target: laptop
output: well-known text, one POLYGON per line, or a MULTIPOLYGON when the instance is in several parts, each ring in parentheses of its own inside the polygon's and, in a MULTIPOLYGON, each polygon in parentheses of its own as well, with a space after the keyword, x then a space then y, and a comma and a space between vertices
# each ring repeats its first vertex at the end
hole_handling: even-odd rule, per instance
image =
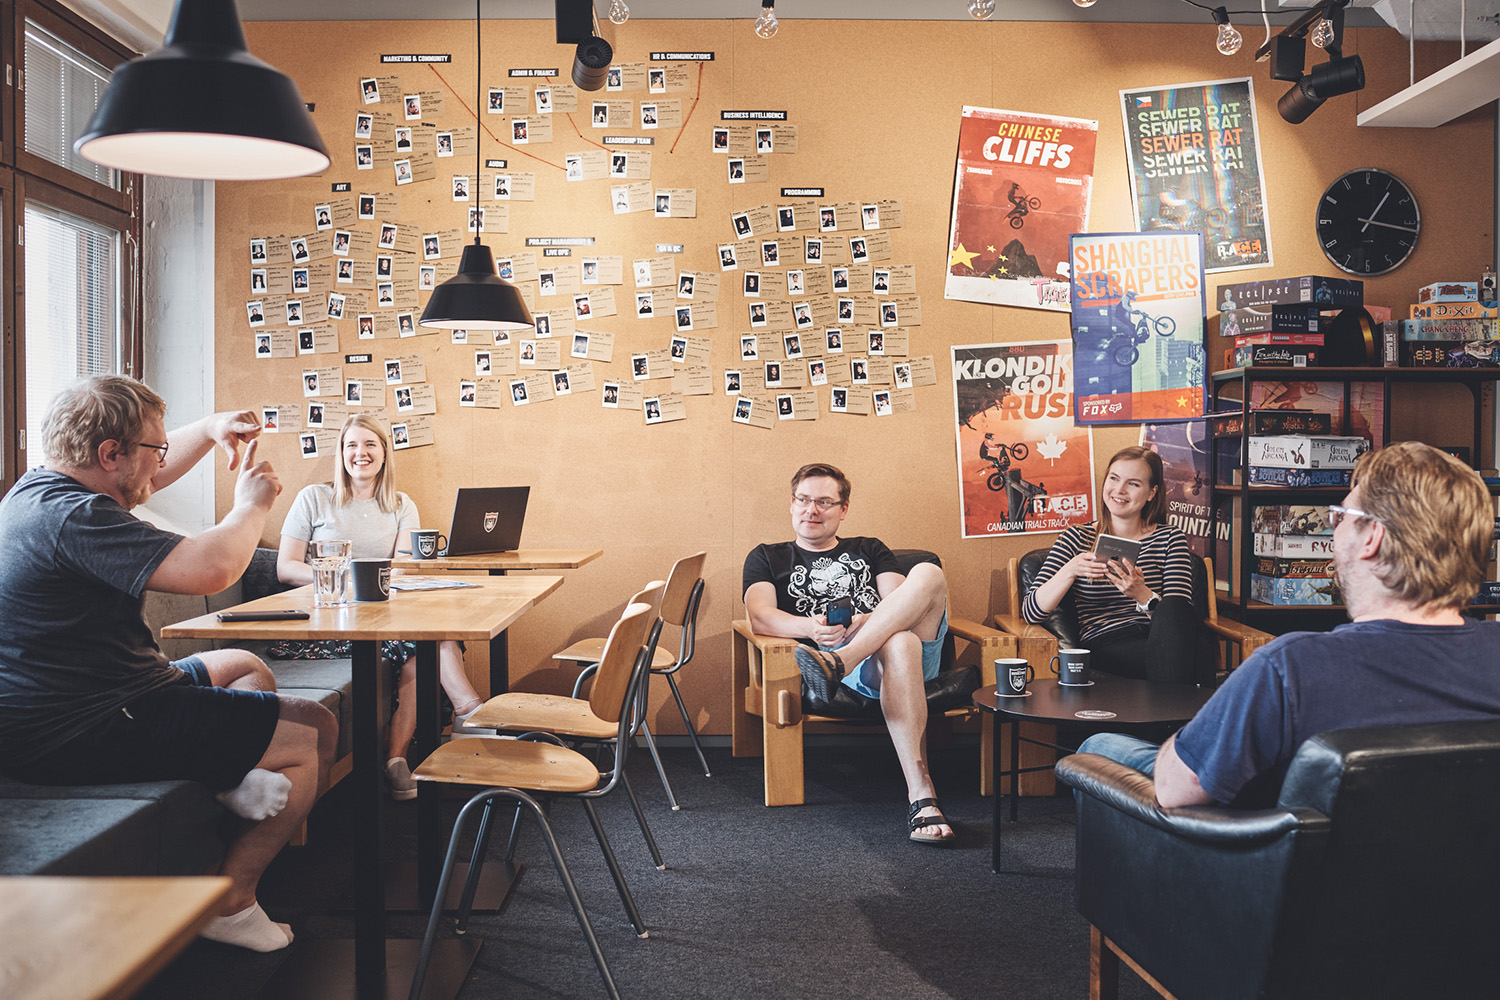
POLYGON ((494 553, 518 549, 529 495, 530 486, 458 488, 445 556, 455 556, 494 553))

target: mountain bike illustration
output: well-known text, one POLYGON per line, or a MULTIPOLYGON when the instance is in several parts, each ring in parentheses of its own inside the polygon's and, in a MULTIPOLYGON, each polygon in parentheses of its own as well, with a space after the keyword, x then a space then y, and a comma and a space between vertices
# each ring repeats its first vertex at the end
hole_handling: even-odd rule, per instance
POLYGON ((1128 342, 1115 348, 1112 356, 1116 363, 1127 368, 1134 365, 1140 355, 1139 346, 1148 342, 1153 332, 1160 337, 1171 337, 1175 332, 1175 319, 1168 315, 1152 316, 1134 306, 1135 292, 1126 291, 1110 317, 1112 337, 1124 336, 1129 338, 1128 342))
POLYGON ((1023 443, 1017 443, 1012 445, 989 443, 987 458, 995 465, 995 471, 989 474, 986 482, 989 489, 996 492, 1005 489, 1007 482, 1007 472, 1010 468, 1011 460, 1020 461, 1025 460, 1029 454, 1029 447, 1023 443))
POLYGON ((1041 201, 1039 197, 1027 196, 1020 192, 1019 183, 1013 182, 1007 197, 1013 207, 1005 217, 1012 228, 1019 229, 1024 227, 1026 215, 1033 211, 1039 210, 1041 206, 1041 201))

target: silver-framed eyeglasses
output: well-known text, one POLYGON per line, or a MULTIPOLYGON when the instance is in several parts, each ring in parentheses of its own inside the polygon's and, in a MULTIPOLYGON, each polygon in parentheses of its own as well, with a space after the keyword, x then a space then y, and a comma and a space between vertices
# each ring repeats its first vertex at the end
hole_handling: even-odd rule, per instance
POLYGON ((1378 518, 1371 514, 1360 509, 1335 505, 1328 505, 1330 528, 1336 528, 1344 518, 1348 517, 1368 519, 1379 522, 1378 518))
POLYGON ((793 504, 804 508, 811 506, 815 507, 821 512, 825 512, 835 507, 842 506, 842 501, 838 499, 814 498, 794 494, 792 498, 793 504))
POLYGON ((154 450, 158 452, 159 456, 159 460, 163 465, 166 460, 169 448, 169 443, 157 445, 151 444, 144 442, 135 442, 138 446, 154 450))

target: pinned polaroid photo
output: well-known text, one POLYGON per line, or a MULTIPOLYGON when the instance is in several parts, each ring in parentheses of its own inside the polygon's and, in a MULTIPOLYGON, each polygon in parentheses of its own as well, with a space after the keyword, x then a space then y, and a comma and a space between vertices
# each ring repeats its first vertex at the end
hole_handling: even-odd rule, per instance
POLYGON ((250 239, 250 255, 252 264, 259 263, 265 263, 267 259, 266 242, 264 238, 250 239))
POLYGON ((536 360, 536 354, 535 341, 528 339, 523 339, 519 342, 518 363, 522 366, 535 366, 536 360))
POLYGON ((847 412, 847 404, 848 390, 844 388, 836 387, 831 389, 830 398, 830 412, 843 413, 847 412))
POLYGON ((476 383, 471 381, 461 381, 459 384, 459 405, 462 407, 471 407, 475 406, 476 389, 476 383))
POLYGON ((530 400, 526 387, 525 379, 511 381, 509 384, 512 395, 513 404, 517 406, 525 405, 529 404, 530 400))
POLYGON ((862 262, 868 258, 867 244, 865 238, 861 237, 854 237, 849 240, 851 262, 862 262))
POLYGON ((777 241, 773 240, 762 241, 761 248, 762 266, 769 267, 779 266, 779 245, 777 241))
POLYGON ((554 271, 550 270, 538 271, 538 281, 539 295, 544 296, 551 296, 556 294, 556 275, 554 271))
POLYGON ((396 224, 384 223, 381 226, 378 241, 378 246, 383 249, 393 249, 395 245, 398 228, 396 224))
POLYGON ((592 315, 590 297, 587 293, 573 297, 574 310, 576 319, 581 320, 590 319, 592 315))
POLYGON ((624 214, 628 213, 630 208, 629 199, 629 193, 627 187, 621 186, 612 189, 613 197, 613 210, 614 214, 624 214))
POLYGON ((740 370, 730 369, 725 371, 724 378, 725 393, 732 396, 741 394, 741 374, 740 370))
POLYGON ((314 338, 312 328, 304 328, 298 332, 298 354, 310 354, 314 352, 314 338))
POLYGON ((836 267, 831 270, 832 280, 832 287, 835 292, 847 291, 849 286, 849 269, 844 267, 836 267))
POLYGON ((628 170, 628 154, 620 152, 613 152, 610 158, 609 176, 614 177, 626 177, 628 170))
POLYGON ((412 391, 410 387, 400 387, 395 390, 395 396, 396 408, 398 412, 409 412, 413 409, 412 395, 412 391))
POLYGON ((452 186, 452 200, 456 202, 466 202, 470 200, 469 179, 467 175, 453 175, 451 180, 452 186))
POLYGON ((476 377, 488 376, 492 370, 491 352, 487 351, 476 351, 474 355, 474 370, 476 377))
POLYGON ((421 100, 420 95, 406 95, 403 97, 405 121, 420 120, 422 116, 421 100))
POLYGON ((662 417, 659 397, 648 397, 643 400, 643 407, 645 418, 645 423, 650 424, 660 422, 662 417))
POLYGON ((361 381, 357 379, 350 379, 345 382, 345 402, 352 405, 361 405, 362 401, 362 389, 363 385, 361 381))
POLYGON ((826 353, 843 353, 842 338, 842 331, 836 328, 826 328, 825 333, 826 343, 825 347, 826 353))
POLYGON ((868 338, 868 354, 879 356, 884 354, 883 346, 884 342, 884 336, 882 332, 874 330, 870 330, 867 334, 868 338))
POLYGON ((506 174, 497 174, 494 178, 494 196, 495 200, 510 200, 510 176, 506 174))
POLYGON ((863 230, 875 230, 880 228, 879 219, 879 209, 878 204, 864 204, 861 209, 861 221, 863 230))
POLYGON ((752 225, 747 213, 740 213, 732 216, 731 220, 737 236, 743 238, 750 236, 752 231, 752 225))
POLYGON ((656 129, 658 125, 657 105, 643 103, 640 108, 641 114, 641 129, 656 129))
POLYGON ((268 433, 279 433, 279 410, 276 408, 262 408, 262 431, 268 433))
POLYGON ((793 269, 786 272, 787 292, 788 295, 801 295, 805 293, 804 272, 800 269, 793 269))
POLYGON ((827 381, 826 365, 824 361, 820 360, 813 360, 808 362, 808 369, 809 383, 815 386, 824 385, 827 381))
POLYGON ((868 384, 869 380, 868 373, 868 361, 864 358, 855 358, 851 360, 851 380, 853 384, 860 385, 868 384))
POLYGON ((294 292, 303 292, 309 290, 310 274, 309 268, 301 267, 292 269, 292 286, 294 292))
POLYGON ((678 283, 678 298, 692 299, 694 294, 695 280, 695 275, 688 273, 680 275, 678 283))
POLYGON ((471 233, 480 233, 484 232, 485 226, 485 208, 476 206, 469 209, 467 231, 471 233))
POLYGON ((729 130, 726 128, 714 128, 712 131, 712 141, 711 146, 712 152, 719 153, 727 153, 729 149, 729 130))
POLYGON ((403 450, 410 447, 410 436, 408 424, 404 423, 394 423, 391 425, 392 435, 392 445, 394 450, 403 450))
POLYGON ((822 248, 822 239, 813 237, 805 237, 804 249, 805 263, 810 264, 820 263, 822 258, 821 252, 822 248))
POLYGON ((381 308, 394 307, 393 282, 377 282, 377 306, 381 308))
POLYGON ((721 263, 721 271, 729 271, 738 269, 737 253, 735 247, 731 244, 723 244, 718 247, 721 263))
POLYGON ((666 93, 665 74, 664 69, 658 68, 653 68, 648 71, 648 91, 651 93, 666 93))
POLYGON ((894 327, 899 325, 897 303, 893 302, 881 302, 880 322, 882 327, 894 327))
POLYGON ((768 154, 773 152, 773 142, 772 129, 755 129, 756 151, 758 155, 768 154))
POLYGON ((601 405, 606 408, 618 408, 619 384, 615 382, 603 382, 601 389, 601 405))
POLYGON ((581 284, 586 285, 598 285, 598 262, 597 258, 590 258, 586 257, 581 259, 581 284))
POLYGON ((309 402, 307 410, 306 425, 310 428, 322 428, 324 425, 324 404, 317 402, 309 402))
POLYGON ((767 325, 767 316, 765 304, 760 302, 753 302, 749 304, 749 325, 753 328, 763 327, 767 325))
POLYGON ((749 424, 754 402, 750 397, 742 397, 736 400, 732 416, 733 422, 749 424))
POLYGON ((592 123, 594 128, 607 128, 609 123, 609 107, 607 102, 592 102, 592 123))
POLYGON ((385 364, 386 380, 387 384, 400 384, 402 380, 401 360, 397 359, 388 359, 385 364))
POLYGON ((893 365, 893 377, 897 388, 911 388, 913 384, 911 363, 907 362, 902 362, 893 365))
POLYGON ((782 379, 782 370, 781 363, 776 361, 766 361, 764 364, 764 381, 767 388, 780 388, 782 379))
POLYGON ((373 78, 367 78, 360 81, 361 89, 364 103, 368 104, 379 103, 380 97, 377 80, 373 78))
POLYGON ((741 356, 743 360, 758 360, 758 338, 754 335, 745 335, 741 337, 741 356))
POLYGON ((727 161, 728 182, 731 184, 741 184, 745 182, 744 160, 741 158, 732 158, 727 161))
POLYGON ((570 356, 576 358, 587 358, 590 339, 590 335, 586 333, 578 333, 574 335, 570 352, 570 356))
POLYGON ((331 205, 324 204, 315 206, 314 210, 315 214, 315 223, 317 231, 324 231, 332 228, 331 205))
POLYGON ((677 331, 693 331, 693 320, 692 309, 689 305, 684 307, 677 307, 675 311, 675 323, 677 331))
POLYGON ((851 298, 839 298, 837 301, 837 321, 840 323, 853 323, 853 316, 854 300, 851 298))
POLYGON ((357 317, 358 327, 358 339, 363 340, 374 339, 374 335, 373 324, 374 318, 373 314, 362 314, 357 317))
POLYGON ((498 276, 508 281, 514 280, 514 269, 513 260, 509 258, 502 258, 496 261, 496 267, 498 276))
POLYGON ((781 394, 776 397, 777 407, 778 419, 783 420, 787 420, 794 419, 793 397, 789 394, 781 394))
POLYGON ((397 315, 399 337, 406 338, 415 336, 415 331, 414 314, 410 313, 402 313, 397 315))
POLYGON ((889 294, 890 271, 886 269, 874 269, 872 275, 872 290, 874 294, 889 294))
POLYGON ((657 193, 655 196, 654 207, 654 216, 660 218, 669 217, 671 208, 671 197, 670 193, 657 193))
POLYGON ((546 313, 538 312, 533 317, 533 321, 534 331, 538 339, 547 338, 551 337, 550 324, 550 316, 546 313))
POLYGON ((796 360, 802 357, 801 339, 799 334, 788 334, 783 337, 784 348, 786 356, 789 360, 796 360))
POLYGON ((789 232, 795 230, 794 210, 791 205, 777 207, 777 224, 779 232, 789 232))
POLYGON ((890 391, 887 390, 883 391, 877 391, 873 393, 874 412, 877 417, 891 415, 893 411, 890 391))
POLYGON ((811 328, 813 324, 810 305, 806 301, 796 302, 793 309, 795 324, 798 329, 804 329, 811 328))
POLYGON ((654 308, 653 293, 636 293, 637 311, 638 318, 650 318, 654 316, 654 308))
POLYGON ((251 294, 264 293, 267 287, 267 269, 263 268, 251 268, 251 294))
POLYGON ((438 132, 435 137, 436 147, 436 156, 441 158, 446 157, 451 157, 454 155, 453 136, 451 132, 438 132))
POLYGON ((505 97, 504 90, 499 88, 489 88, 487 94, 487 102, 486 109, 488 114, 503 114, 505 110, 505 97))
POLYGON ((552 376, 554 396, 561 396, 571 394, 571 385, 568 373, 565 369, 554 372, 552 376))
POLYGON ((303 317, 302 304, 300 300, 288 300, 285 305, 287 326, 301 325, 304 321, 303 317))
POLYGON ((537 88, 535 91, 535 101, 536 109, 538 114, 551 114, 553 110, 552 99, 552 92, 550 88, 537 88))
POLYGON ((345 304, 345 295, 335 292, 329 292, 327 311, 327 317, 331 320, 343 320, 345 304))
POLYGON ((304 370, 303 375, 303 387, 304 397, 315 397, 319 395, 319 379, 317 371, 304 370))
POLYGON ((395 179, 395 183, 399 185, 408 184, 412 182, 413 178, 410 159, 399 159, 394 162, 395 179))
POLYGON ((820 232, 831 232, 837 230, 836 214, 835 209, 831 206, 822 206, 819 210, 819 226, 820 232))
POLYGON ((339 230, 334 232, 333 247, 333 251, 336 256, 346 257, 350 254, 351 234, 347 231, 339 230))
POLYGON ((422 238, 424 260, 430 260, 441 258, 440 243, 440 238, 438 234, 426 234, 422 238))
POLYGON ((464 329, 452 329, 450 332, 450 341, 452 344, 459 345, 467 344, 468 340, 468 331, 464 329))
POLYGON ((670 342, 669 354, 671 359, 674 364, 686 364, 686 354, 687 340, 683 337, 673 337, 670 342))
POLYGON ((419 279, 418 284, 419 290, 432 290, 435 286, 435 265, 421 265, 419 268, 419 279))
POLYGON ((395 144, 395 148, 398 153, 409 153, 413 150, 412 143, 412 137, 413 131, 411 127, 399 127, 394 129, 395 144))
POLYGON ((356 165, 356 169, 361 170, 368 170, 373 169, 373 147, 370 145, 356 145, 355 149, 356 165))
POLYGON ((271 339, 269 334, 257 334, 255 338, 256 350, 256 354, 257 358, 270 357, 272 352, 271 347, 271 339))
POLYGON ((371 139, 373 124, 373 114, 369 113, 357 113, 354 134, 355 138, 367 141, 371 139))
POLYGON ((647 355, 643 354, 633 354, 631 357, 632 375, 634 380, 639 381, 645 380, 649 378, 649 359, 647 355))
POLYGON ((512 120, 512 142, 515 144, 525 144, 529 143, 528 123, 525 118, 516 118, 512 120))
POLYGON ((299 237, 294 238, 289 241, 292 259, 294 263, 304 262, 310 259, 306 239, 299 237))
POLYGON ((299 435, 301 455, 304 459, 315 458, 319 457, 318 452, 317 438, 316 434, 310 433, 303 433, 299 435))

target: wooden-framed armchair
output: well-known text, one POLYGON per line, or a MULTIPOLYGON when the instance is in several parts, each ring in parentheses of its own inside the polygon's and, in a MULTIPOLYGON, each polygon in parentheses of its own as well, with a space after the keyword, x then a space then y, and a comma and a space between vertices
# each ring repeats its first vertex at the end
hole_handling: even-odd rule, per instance
MULTIPOLYGON (((794 660, 796 640, 756 635, 747 620, 737 620, 732 626, 732 752, 735 757, 763 756, 766 806, 803 804, 804 731, 807 725, 822 723, 884 727, 878 708, 859 710, 844 704, 815 705, 804 700, 801 675, 794 660)), ((979 686, 995 684, 994 658, 1016 656, 1016 639, 984 625, 950 616, 942 671, 927 686, 929 717, 981 717, 981 788, 988 795, 993 787, 992 763, 993 713, 976 711, 970 696, 979 686), (957 667, 955 638, 977 646, 978 664, 957 667)), ((919 561, 937 561, 935 556, 921 550, 898 550, 894 553, 905 569, 919 561)))

